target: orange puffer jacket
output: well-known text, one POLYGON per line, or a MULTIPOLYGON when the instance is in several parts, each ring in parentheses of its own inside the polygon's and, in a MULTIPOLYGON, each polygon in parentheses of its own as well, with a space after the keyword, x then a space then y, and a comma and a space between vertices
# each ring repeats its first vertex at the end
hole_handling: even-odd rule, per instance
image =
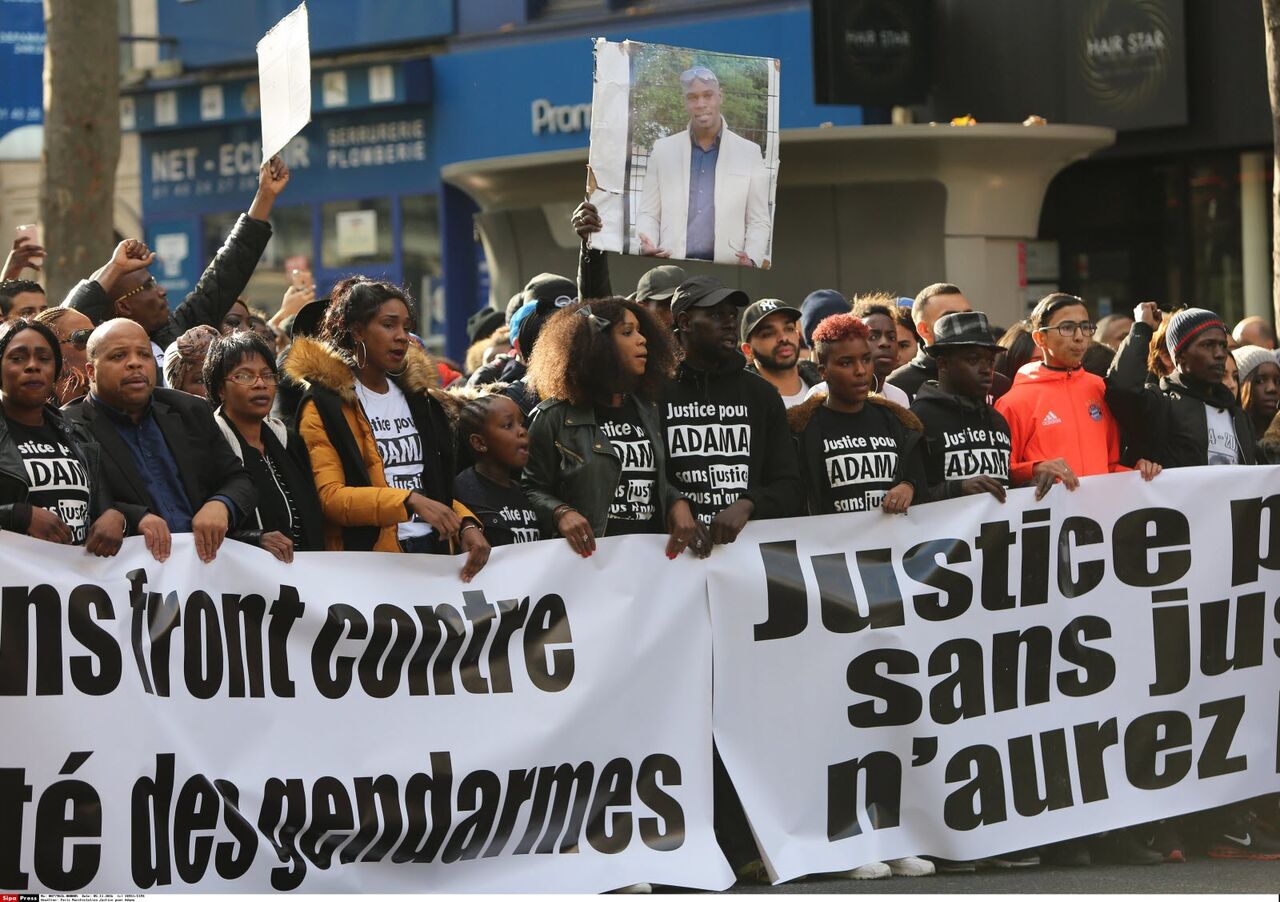
MULTIPOLYGON (((301 338, 294 343, 285 362, 285 373, 309 392, 314 386, 336 394, 342 402, 342 415, 353 436, 368 477, 368 485, 349 485, 337 441, 329 434, 314 401, 304 399, 298 419, 298 430, 308 448, 325 522, 325 545, 327 550, 345 550, 344 531, 352 527, 378 527, 371 551, 400 552, 396 525, 409 519, 405 504, 410 492, 388 486, 373 431, 356 397, 354 373, 345 357, 322 342, 301 338)), ((407 353, 405 374, 394 379, 406 396, 425 395, 436 383, 435 368, 429 357, 412 343, 407 353)), ((471 511, 456 501, 451 504, 460 517, 474 517, 471 511)), ((435 437, 446 449, 452 445, 452 438, 447 434, 435 437)), ((450 488, 454 472, 445 473, 450 488)), ((446 460, 452 468, 452 455, 446 460)))
POLYGON ((1078 477, 1130 470, 1119 463, 1121 452, 1118 426, 1104 399, 1105 383, 1101 378, 1082 369, 1066 370, 1051 368, 1036 360, 1019 370, 1009 391, 995 402, 995 409, 1008 420, 1012 445, 1010 475, 1016 485, 1031 481, 1034 465, 1044 461, 1062 457, 1078 477))

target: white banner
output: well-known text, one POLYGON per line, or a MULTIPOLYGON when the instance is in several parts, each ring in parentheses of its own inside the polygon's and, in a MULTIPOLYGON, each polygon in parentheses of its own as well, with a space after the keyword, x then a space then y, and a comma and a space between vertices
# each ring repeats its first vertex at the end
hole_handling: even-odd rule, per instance
POLYGON ((263 161, 268 161, 311 121, 311 71, 308 12, 304 1, 268 31, 257 45, 263 161))
POLYGON ((1134 473, 1088 478, 1073 494, 1058 485, 1038 504, 1029 489, 1011 492, 1005 505, 983 495, 914 508, 905 516, 866 513, 754 524, 709 560, 708 585, 715 641, 714 735, 772 872, 781 880, 913 854, 971 859, 1189 812, 1280 790, 1277 731, 1280 637, 1280 468, 1213 467, 1166 472, 1147 485, 1134 473))
POLYGON ((257 549, 227 541, 212 565, 199 564, 188 536, 175 537, 172 558, 158 566, 136 538, 113 560, 10 533, 0 533, 0 725, 0 889, 72 892, 245 891, 364 892, 601 891, 643 881, 719 890, 733 881, 711 831, 710 631, 699 562, 663 558, 664 536, 603 541, 589 562, 576 558, 562 541, 499 549, 470 586, 459 583, 460 561, 415 555, 301 554, 288 566, 257 549))

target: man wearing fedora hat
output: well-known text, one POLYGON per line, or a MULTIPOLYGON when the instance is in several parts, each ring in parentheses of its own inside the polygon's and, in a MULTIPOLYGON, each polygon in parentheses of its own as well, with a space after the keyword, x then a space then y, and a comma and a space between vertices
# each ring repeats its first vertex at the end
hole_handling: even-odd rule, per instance
POLYGON ((1009 482, 1010 437, 1008 425, 1003 416, 987 403, 1000 347, 992 340, 986 315, 981 312, 957 312, 942 317, 934 324, 933 343, 925 349, 936 362, 938 379, 923 383, 911 408, 924 426, 927 471, 930 497, 936 500, 986 492, 1003 501, 1009 482))

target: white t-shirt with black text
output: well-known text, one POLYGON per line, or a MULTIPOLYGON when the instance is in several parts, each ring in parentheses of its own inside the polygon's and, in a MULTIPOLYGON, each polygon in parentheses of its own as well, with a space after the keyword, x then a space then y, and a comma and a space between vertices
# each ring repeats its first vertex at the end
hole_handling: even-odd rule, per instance
POLYGON ((1205 405, 1208 435, 1207 465, 1233 465, 1239 463, 1239 447, 1232 417, 1227 411, 1205 405))
MULTIPOLYGON (((380 395, 356 380, 356 394, 371 426, 377 447, 384 466, 384 474, 389 487, 408 490, 421 490, 423 485, 423 443, 402 390, 393 382, 388 382, 388 391, 380 395)), ((432 526, 416 519, 397 524, 398 539, 403 540, 431 535, 432 526)))

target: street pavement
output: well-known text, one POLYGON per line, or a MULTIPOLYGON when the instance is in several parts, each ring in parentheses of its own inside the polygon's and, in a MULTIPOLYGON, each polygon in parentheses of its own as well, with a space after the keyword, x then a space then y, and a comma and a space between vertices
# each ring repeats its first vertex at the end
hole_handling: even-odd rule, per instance
POLYGON ((1186 863, 1149 866, 1095 865, 1087 868, 1039 867, 1014 870, 982 870, 972 874, 941 875, 919 878, 894 877, 876 880, 852 880, 825 875, 794 881, 778 886, 739 884, 729 892, 761 894, 784 893, 807 894, 894 893, 940 894, 984 893, 1001 894, 1057 893, 1062 894, 1123 893, 1262 893, 1274 895, 1280 892, 1280 862, 1227 861, 1195 857, 1186 863))

